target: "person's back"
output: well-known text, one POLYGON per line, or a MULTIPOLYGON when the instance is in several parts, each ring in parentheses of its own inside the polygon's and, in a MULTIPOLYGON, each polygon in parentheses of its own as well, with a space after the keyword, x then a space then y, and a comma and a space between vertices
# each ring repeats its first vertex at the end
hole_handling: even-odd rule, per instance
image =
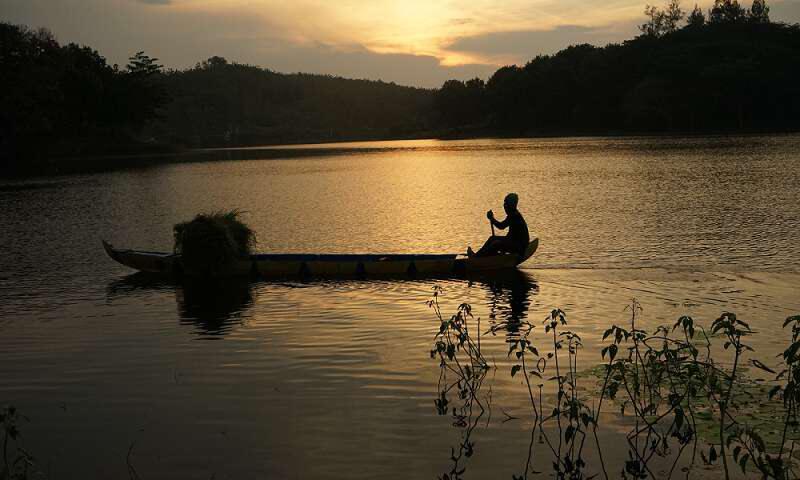
POLYGON ((513 211, 509 212, 505 221, 508 225, 509 231, 507 237, 509 241, 519 248, 519 253, 523 252, 527 246, 530 240, 529 232, 526 221, 522 215, 518 210, 514 209, 513 211))
POLYGON ((514 253, 523 254, 529 243, 530 237, 526 221, 517 208, 518 202, 518 196, 514 193, 509 193, 504 200, 504 209, 507 215, 506 219, 501 222, 496 220, 491 210, 487 212, 487 217, 494 226, 500 229, 504 229, 508 228, 509 232, 507 236, 491 236, 484 245, 477 253, 473 253, 470 247, 467 253, 470 256, 474 255, 481 256, 495 255, 501 253, 514 253))

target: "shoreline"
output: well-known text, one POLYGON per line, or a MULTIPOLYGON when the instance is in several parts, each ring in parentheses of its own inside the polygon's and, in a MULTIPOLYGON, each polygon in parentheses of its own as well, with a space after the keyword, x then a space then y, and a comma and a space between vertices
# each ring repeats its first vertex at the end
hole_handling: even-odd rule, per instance
MULTIPOLYGON (((769 131, 689 133, 654 133, 608 132, 602 133, 568 132, 515 135, 486 132, 472 134, 442 133, 384 137, 376 138, 355 137, 334 140, 302 141, 283 143, 265 143, 191 148, 176 145, 160 144, 155 149, 149 144, 138 153, 112 154, 95 154, 83 156, 54 156, 44 160, 32 161, 25 165, 8 165, 0 168, 0 179, 13 180, 54 177, 64 175, 99 173, 172 164, 220 161, 219 154, 228 154, 223 160, 249 160, 257 159, 301 158, 323 154, 334 155, 351 151, 355 148, 347 144, 413 141, 501 140, 566 139, 590 139, 607 138, 624 139, 727 138, 780 137, 798 135, 800 131, 769 131)), ((384 150, 391 147, 374 147, 374 150, 384 150)), ((371 150, 367 146, 357 150, 371 150)))

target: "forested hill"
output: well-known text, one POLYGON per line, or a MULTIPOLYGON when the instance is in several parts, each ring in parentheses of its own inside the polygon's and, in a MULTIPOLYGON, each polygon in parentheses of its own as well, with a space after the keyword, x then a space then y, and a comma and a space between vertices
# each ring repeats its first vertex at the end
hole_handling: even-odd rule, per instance
POLYGON ((695 133, 799 130, 800 123, 800 27, 752 19, 741 9, 741 14, 729 17, 691 18, 687 26, 661 25, 648 32, 648 23, 642 26, 643 34, 633 40, 600 48, 589 45, 572 46, 551 56, 539 56, 525 65, 500 68, 486 83, 479 80, 446 82, 437 93, 436 106, 443 124, 463 132, 486 132, 509 135, 633 133, 695 133))
POLYGON ((0 22, 0 172, 37 171, 43 162, 56 167, 83 157, 103 155, 157 153, 189 147, 215 147, 294 142, 320 142, 341 140, 396 138, 424 135, 432 125, 434 90, 409 87, 378 81, 346 79, 324 75, 284 74, 253 66, 231 63, 220 57, 213 57, 187 70, 165 70, 155 59, 142 52, 135 54, 126 66, 110 65, 100 53, 90 47, 73 44, 61 45, 50 32, 0 22))
POLYGON ((230 63, 219 57, 214 57, 188 70, 166 72, 162 79, 172 100, 165 108, 163 118, 152 126, 152 132, 157 137, 181 144, 195 146, 243 145, 308 141, 320 142, 359 138, 374 139, 413 136, 431 127, 434 91, 369 80, 354 80, 322 75, 277 73, 257 67, 230 63))
POLYGON ((665 8, 647 7, 640 37, 603 47, 576 45, 552 55, 538 56, 525 65, 499 68, 488 80, 448 81, 437 91, 401 86, 390 83, 305 74, 283 74, 214 57, 186 70, 167 70, 141 51, 125 66, 109 65, 101 54, 89 47, 72 44, 60 45, 49 32, 0 22, 0 172, 12 170, 36 171, 41 160, 60 165, 65 157, 154 152, 179 148, 441 136, 504 135, 508 136, 641 133, 720 133, 800 130, 800 26, 771 22, 765 0, 755 0, 748 11, 735 0, 717 0, 707 15, 696 7, 688 16, 681 10, 679 0, 670 0, 665 8))

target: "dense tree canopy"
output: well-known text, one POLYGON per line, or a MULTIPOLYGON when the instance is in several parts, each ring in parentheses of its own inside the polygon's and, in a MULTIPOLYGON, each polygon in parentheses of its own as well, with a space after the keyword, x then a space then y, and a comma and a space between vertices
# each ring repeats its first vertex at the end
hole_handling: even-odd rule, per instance
POLYGON ((433 91, 368 80, 352 80, 322 75, 296 74, 282 74, 258 67, 232 63, 221 57, 212 57, 187 70, 166 72, 163 81, 172 98, 163 118, 151 127, 153 134, 180 144, 194 146, 214 146, 311 141, 326 141, 357 138, 381 138, 413 135, 429 127, 432 110, 433 91))
POLYGON ((99 146, 126 143, 122 140, 138 133, 146 124, 157 117, 159 109, 166 99, 165 93, 157 78, 160 74, 160 67, 155 60, 141 52, 132 58, 129 65, 123 69, 109 65, 98 52, 88 47, 71 44, 61 46, 47 30, 31 30, 24 27, 0 23, 0 133, 0 161, 4 164, 30 155, 55 153, 79 154, 91 151, 99 146))
POLYGON ((682 29, 676 23, 683 15, 676 1, 670 1, 664 9, 648 6, 641 36, 629 41, 600 48, 589 45, 572 46, 553 55, 537 57, 524 66, 510 66, 499 69, 482 88, 476 83, 471 90, 457 82, 447 81, 437 94, 436 106, 448 124, 468 131, 482 118, 482 129, 487 132, 516 135, 575 133, 769 131, 800 129, 800 26, 769 22, 769 9, 763 0, 756 0, 750 10, 746 10, 735 0, 716 0, 706 20, 701 9, 695 8, 682 29))
POLYGON ((126 68, 110 65, 96 50, 75 44, 61 45, 48 32, 0 22, 0 171, 36 160, 112 153, 137 153, 177 146, 222 146, 307 141, 327 141, 358 138, 380 138, 418 135, 432 126, 434 91, 376 81, 343 79, 325 75, 281 74, 257 67, 229 62, 222 57, 212 57, 187 70, 165 71, 156 59, 140 51, 132 56, 126 68))
POLYGON ((189 69, 165 71, 156 59, 138 51, 123 68, 108 63, 95 49, 74 44, 60 45, 48 31, 0 23, 0 170, 38 158, 133 152, 168 146, 215 146, 432 136, 508 135, 773 131, 800 130, 800 26, 771 22, 765 0, 754 0, 748 10, 736 0, 717 0, 706 14, 696 6, 687 17, 677 0, 671 0, 662 8, 647 5, 639 38, 603 47, 576 44, 555 54, 538 56, 525 65, 500 67, 488 80, 448 80, 438 91, 407 87, 379 81, 352 80, 323 75, 283 74, 214 56, 189 69))

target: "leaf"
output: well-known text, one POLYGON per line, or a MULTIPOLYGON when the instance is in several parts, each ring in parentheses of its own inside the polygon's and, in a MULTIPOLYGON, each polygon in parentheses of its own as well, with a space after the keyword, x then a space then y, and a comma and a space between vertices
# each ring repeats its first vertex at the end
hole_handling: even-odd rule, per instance
POLYGON ((758 360, 754 359, 751 359, 751 363, 756 367, 760 369, 768 372, 774 374, 776 374, 776 372, 758 360))
POLYGON ((610 360, 614 360, 618 351, 618 346, 615 344, 609 346, 610 360))
POLYGON ((521 365, 513 365, 511 369, 511 374, 512 378, 521 368, 521 365))
POLYGON ((776 385, 769 390, 768 394, 768 398, 771 400, 782 388, 780 385, 776 385))
POLYGON ((800 323, 800 315, 797 315, 793 316, 787 317, 783 324, 783 328, 784 328, 790 323, 800 323))
POLYGON ((586 413, 582 413, 581 415, 581 419, 584 424, 585 427, 589 427, 588 426, 592 421, 593 420, 591 416, 590 415, 586 413))
POLYGON ((795 342, 788 348, 784 351, 783 356, 787 363, 792 363, 796 359, 796 355, 800 346, 800 342, 795 342))
POLYGON ((509 349, 507 356, 510 356, 513 351, 518 347, 518 343, 516 341, 512 343, 510 348, 509 349))
POLYGON ((750 431, 750 435, 755 445, 757 450, 762 451, 762 452, 766 450, 765 444, 762 438, 759 434, 754 431, 750 431))

